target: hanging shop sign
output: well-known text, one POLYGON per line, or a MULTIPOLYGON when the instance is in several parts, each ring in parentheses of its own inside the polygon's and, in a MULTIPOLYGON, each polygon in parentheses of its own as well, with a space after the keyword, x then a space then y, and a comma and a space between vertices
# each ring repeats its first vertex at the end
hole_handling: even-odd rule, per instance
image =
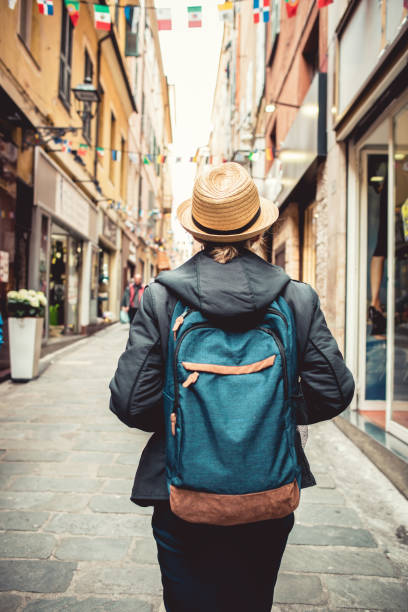
POLYGON ((114 248, 116 248, 117 236, 117 227, 115 223, 105 214, 103 216, 103 237, 107 239, 111 243, 114 248))
POLYGON ((7 283, 8 283, 9 279, 9 253, 6 251, 0 251, 0 282, 7 283))

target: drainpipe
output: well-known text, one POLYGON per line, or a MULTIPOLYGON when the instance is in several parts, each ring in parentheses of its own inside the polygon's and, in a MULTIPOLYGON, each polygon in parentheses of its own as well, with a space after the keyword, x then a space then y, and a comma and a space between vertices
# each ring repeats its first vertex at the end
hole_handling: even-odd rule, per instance
MULTIPOLYGON (((110 32, 98 40, 97 47, 97 87, 98 95, 100 92, 100 84, 101 62, 101 49, 102 43, 111 38, 110 32)), ((97 106, 96 123, 95 148, 94 153, 94 163, 93 178, 95 182, 97 179, 97 152, 96 147, 99 146, 98 140, 100 123, 100 116, 97 106)))

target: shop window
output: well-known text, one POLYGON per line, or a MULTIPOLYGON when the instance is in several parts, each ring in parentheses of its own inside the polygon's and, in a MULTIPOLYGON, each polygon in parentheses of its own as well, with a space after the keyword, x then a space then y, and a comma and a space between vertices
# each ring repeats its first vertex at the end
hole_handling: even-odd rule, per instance
POLYGON ((65 4, 62 4, 61 44, 60 47, 60 63, 59 86, 59 96, 66 108, 69 109, 70 105, 71 74, 72 56, 72 46, 73 26, 67 10, 65 4))
POLYGON ((396 117, 394 121, 394 136, 395 184, 394 188, 395 200, 394 212, 395 234, 395 242, 393 246, 394 264, 394 327, 392 351, 393 355, 393 383, 391 419, 399 425, 408 428, 408 138, 408 105, 396 117))
MULTIPOLYGON (((88 114, 83 116, 83 122, 82 133, 87 142, 90 143, 91 139, 91 103, 85 101, 84 106, 84 111, 88 111, 88 114)), ((92 61, 87 50, 85 48, 84 65, 84 79, 86 83, 88 79, 91 83, 93 79, 93 74, 94 70, 92 61)))
POLYGON ((39 62, 41 35, 41 31, 40 33, 42 15, 39 13, 36 0, 20 0, 19 25, 19 37, 35 60, 39 62))

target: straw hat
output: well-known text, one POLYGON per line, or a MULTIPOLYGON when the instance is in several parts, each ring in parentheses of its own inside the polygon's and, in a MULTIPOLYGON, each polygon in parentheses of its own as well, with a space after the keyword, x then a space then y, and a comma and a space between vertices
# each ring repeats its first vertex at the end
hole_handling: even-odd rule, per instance
POLYGON ((183 227, 195 237, 204 241, 225 243, 242 241, 261 234, 273 224, 279 215, 279 210, 274 203, 259 196, 258 190, 253 180, 245 169, 240 164, 229 162, 210 169, 197 178, 194 187, 192 198, 185 201, 178 207, 177 214, 179 220, 183 227))

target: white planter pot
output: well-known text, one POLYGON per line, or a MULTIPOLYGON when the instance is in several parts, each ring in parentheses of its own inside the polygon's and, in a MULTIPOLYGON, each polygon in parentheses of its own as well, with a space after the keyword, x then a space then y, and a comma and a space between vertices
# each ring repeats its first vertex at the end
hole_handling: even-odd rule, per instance
POLYGON ((28 317, 22 318, 12 318, 8 318, 9 334, 10 360, 11 364, 11 378, 14 380, 29 380, 38 376, 39 361, 41 348, 41 344, 43 325, 43 318, 28 317))

